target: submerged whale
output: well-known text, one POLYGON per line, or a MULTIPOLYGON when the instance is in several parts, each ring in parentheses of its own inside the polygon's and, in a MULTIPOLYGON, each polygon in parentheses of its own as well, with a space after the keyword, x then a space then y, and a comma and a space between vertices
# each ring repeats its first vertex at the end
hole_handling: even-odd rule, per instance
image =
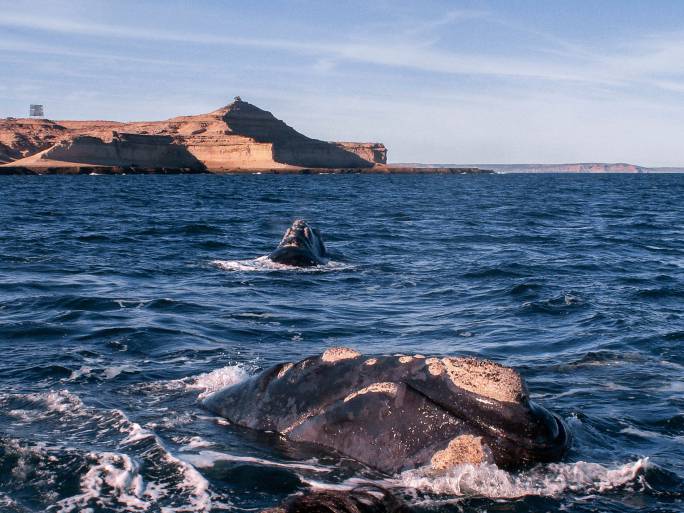
POLYGON ((323 265, 328 262, 326 249, 319 230, 310 226, 303 220, 295 220, 291 226, 285 233, 279 245, 269 256, 272 261, 283 264, 301 267, 309 267, 319 265, 323 265))
POLYGON ((349 348, 330 348, 321 355, 307 358, 299 362, 278 364, 243 382, 216 392, 203 401, 206 408, 236 424, 258 430, 278 432, 290 440, 316 443, 353 458, 375 469, 391 474, 410 468, 426 467, 441 471, 462 463, 496 463, 500 468, 516 469, 540 462, 548 462, 560 460, 570 444, 570 436, 566 426, 558 416, 529 400, 528 390, 520 374, 513 369, 489 361, 466 357, 427 358, 421 355, 365 356, 349 348))

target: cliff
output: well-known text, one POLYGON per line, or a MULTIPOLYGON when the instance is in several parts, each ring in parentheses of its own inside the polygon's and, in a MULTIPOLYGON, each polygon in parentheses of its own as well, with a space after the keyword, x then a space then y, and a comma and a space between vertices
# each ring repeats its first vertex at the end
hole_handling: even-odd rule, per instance
POLYGON ((305 168, 369 168, 386 162, 386 148, 380 143, 326 142, 310 138, 298 132, 268 112, 239 99, 225 107, 206 114, 191 116, 182 116, 163 121, 121 123, 110 121, 57 121, 9 118, 0 121, 0 163, 11 166, 47 167, 65 163, 120 166, 159 167, 200 167, 215 171, 305 168))
POLYGON ((34 154, 50 147, 63 138, 68 136, 68 130, 63 126, 51 121, 42 119, 23 119, 8 118, 0 120, 0 163, 11 162, 34 154))
POLYGON ((206 167, 181 144, 174 144, 171 137, 165 136, 130 134, 123 134, 112 132, 111 137, 101 138, 85 135, 72 136, 57 143, 49 148, 29 157, 19 160, 16 165, 31 167, 72 166, 93 165, 91 166, 182 168, 202 171, 206 167))

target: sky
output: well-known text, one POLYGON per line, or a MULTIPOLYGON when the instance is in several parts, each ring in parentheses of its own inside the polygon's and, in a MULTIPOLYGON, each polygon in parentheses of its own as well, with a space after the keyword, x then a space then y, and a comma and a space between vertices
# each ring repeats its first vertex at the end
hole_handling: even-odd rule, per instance
POLYGON ((42 103, 50 119, 160 120, 178 115, 207 113, 229 103, 235 95, 272 113, 306 135, 325 140, 384 142, 390 162, 454 163, 523 163, 624 162, 650 166, 684 166, 684 2, 679 0, 607 0, 357 1, 293 0, 211 1, 207 0, 83 1, 0 0, 0 116, 26 117, 29 103, 42 103))

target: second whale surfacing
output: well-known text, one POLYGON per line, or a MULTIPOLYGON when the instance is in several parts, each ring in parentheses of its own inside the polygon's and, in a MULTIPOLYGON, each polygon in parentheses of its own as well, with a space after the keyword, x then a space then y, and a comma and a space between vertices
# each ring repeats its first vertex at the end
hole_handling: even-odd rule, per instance
POLYGON ((290 440, 319 444, 388 474, 419 467, 445 470, 462 463, 496 463, 500 468, 512 469, 561 459, 570 445, 570 435, 564 423, 558 416, 529 400, 528 390, 520 374, 513 369, 489 361, 466 357, 427 358, 421 355, 365 356, 349 348, 330 348, 321 355, 310 357, 298 362, 278 364, 243 382, 216 392, 205 400, 204 407, 236 424, 258 430, 278 432, 290 440))
POLYGON ((294 221, 290 228, 286 231, 278 247, 269 255, 269 259, 277 263, 293 266, 302 267, 309 267, 326 264, 328 261, 326 249, 319 230, 310 226, 306 221, 299 219, 294 221))

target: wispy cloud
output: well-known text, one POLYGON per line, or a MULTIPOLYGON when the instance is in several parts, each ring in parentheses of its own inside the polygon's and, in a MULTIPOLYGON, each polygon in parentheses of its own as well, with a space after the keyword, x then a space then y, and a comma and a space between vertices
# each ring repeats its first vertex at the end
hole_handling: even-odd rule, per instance
MULTIPOLYGON (((62 34, 188 44, 234 46, 296 53, 314 58, 320 70, 329 69, 337 62, 361 63, 436 73, 527 78, 561 81, 571 81, 614 85, 658 71, 667 71, 674 59, 684 57, 684 47, 681 43, 675 47, 658 45, 654 39, 646 40, 641 54, 614 54, 603 58, 591 56, 590 52, 580 50, 578 46, 564 43, 556 37, 555 41, 563 55, 572 57, 571 61, 544 58, 542 52, 534 58, 524 58, 439 49, 435 39, 407 38, 408 34, 418 34, 468 18, 483 17, 484 13, 477 11, 451 11, 441 18, 414 23, 413 29, 404 32, 401 42, 396 42, 396 36, 390 39, 380 34, 369 40, 308 41, 278 38, 229 36, 204 33, 170 31, 158 29, 79 22, 56 18, 38 18, 5 13, 0 20, 0 26, 54 32, 62 34), (650 43, 650 52, 646 44, 650 43)), ((3 44, 6 50, 12 45, 3 44)), ((45 53, 53 53, 46 48, 45 53)))

